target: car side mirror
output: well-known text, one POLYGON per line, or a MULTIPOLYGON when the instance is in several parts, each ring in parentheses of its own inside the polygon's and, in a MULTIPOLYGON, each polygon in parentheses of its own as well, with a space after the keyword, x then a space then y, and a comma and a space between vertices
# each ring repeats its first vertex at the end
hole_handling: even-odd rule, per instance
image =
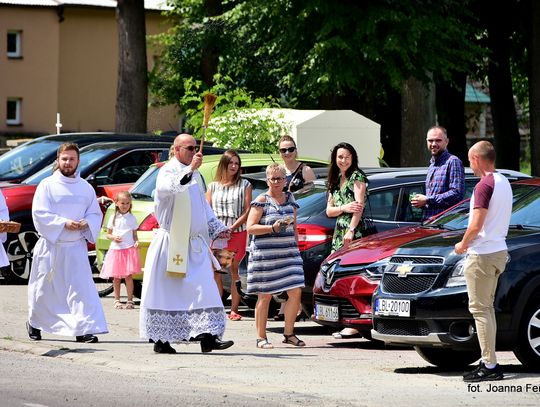
POLYGON ((86 180, 95 190, 97 187, 97 180, 95 174, 90 174, 86 179, 86 180))

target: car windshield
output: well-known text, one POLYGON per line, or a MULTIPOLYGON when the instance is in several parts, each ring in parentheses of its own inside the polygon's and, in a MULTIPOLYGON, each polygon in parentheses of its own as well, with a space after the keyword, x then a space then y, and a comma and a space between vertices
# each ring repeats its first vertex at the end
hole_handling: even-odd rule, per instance
MULTIPOLYGON (((104 146, 97 147, 92 145, 84 147, 80 150, 80 163, 78 169, 79 173, 84 173, 86 169, 91 166, 96 162, 102 159, 110 154, 111 151, 118 147, 104 146)), ((23 182, 25 184, 29 184, 34 185, 39 184, 40 181, 52 174, 54 163, 49 165, 30 177, 23 182)))
POLYGON ((133 186, 130 191, 134 199, 145 201, 153 201, 154 197, 154 191, 155 189, 157 176, 159 172, 159 166, 151 166, 137 181, 133 186))
MULTIPOLYGON (((513 208, 510 225, 533 226, 540 226, 540 188, 531 185, 521 184, 512 184, 513 196, 513 208)), ((469 216, 469 201, 464 201, 451 210, 431 221, 424 223, 424 227, 434 227, 451 230, 462 229, 467 228, 469 216)))
POLYGON ((47 140, 34 140, 19 146, 7 152, 0 157, 0 179, 5 180, 20 178, 24 179, 34 172, 34 169, 40 161, 49 157, 53 159, 59 146, 63 143, 63 141, 47 140))

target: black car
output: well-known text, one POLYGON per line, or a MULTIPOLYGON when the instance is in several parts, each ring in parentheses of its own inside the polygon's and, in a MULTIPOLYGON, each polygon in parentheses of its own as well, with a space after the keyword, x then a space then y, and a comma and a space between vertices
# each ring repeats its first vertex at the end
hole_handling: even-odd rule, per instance
POLYGON ((22 144, 0 156, 0 181, 6 181, 12 183, 19 183, 53 162, 56 158, 56 153, 59 146, 65 142, 75 143, 80 147, 99 142, 149 141, 158 141, 167 142, 171 144, 176 136, 168 135, 138 134, 97 132, 95 133, 68 133, 53 135, 42 136, 22 144))
MULTIPOLYGON (((460 368, 479 359, 480 353, 474 320, 468 309, 468 299, 463 269, 465 256, 454 253, 454 245, 461 240, 468 223, 469 206, 465 203, 423 227, 440 229, 442 233, 430 234, 405 244, 396 250, 385 269, 379 286, 372 298, 373 320, 372 337, 391 345, 413 345, 423 358, 434 365, 460 368)), ((500 276, 494 303, 497 321, 497 350, 512 350, 522 363, 533 369, 540 370, 540 178, 513 182, 514 201, 507 241, 509 257, 505 271, 500 276)))
MULTIPOLYGON (((423 212, 410 204, 409 195, 417 193, 425 193, 425 180, 428 168, 414 168, 364 168, 369 184, 369 198, 365 210, 365 216, 372 220, 374 228, 370 233, 381 232, 401 227, 420 224, 423 212)), ((300 207, 297 212, 297 218, 299 245, 304 264, 305 286, 302 293, 302 305, 306 314, 311 315, 313 308, 313 286, 322 261, 329 255, 336 218, 330 218, 326 215, 327 193, 324 179, 327 169, 315 169, 317 177, 322 177, 305 188, 294 193, 295 198, 300 207)), ((267 189, 264 175, 260 175, 254 179, 251 173, 252 178, 248 178, 254 186, 254 197, 259 193, 267 189)), ((468 167, 466 173, 466 196, 470 196, 473 188, 479 178, 475 177, 468 167)), ((511 180, 530 178, 527 174, 509 170, 499 170, 511 180)), ((241 264, 239 270, 241 277, 245 277, 247 273, 247 255, 241 264)))

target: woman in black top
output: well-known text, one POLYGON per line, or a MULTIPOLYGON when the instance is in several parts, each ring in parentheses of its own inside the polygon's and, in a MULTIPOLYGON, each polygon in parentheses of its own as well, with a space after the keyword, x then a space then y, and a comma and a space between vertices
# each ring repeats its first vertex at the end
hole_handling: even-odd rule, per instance
POLYGON ((287 191, 294 192, 302 188, 306 184, 314 181, 316 177, 312 169, 305 164, 297 160, 298 153, 294 139, 287 135, 283 135, 278 142, 278 148, 287 171, 285 188, 287 191))

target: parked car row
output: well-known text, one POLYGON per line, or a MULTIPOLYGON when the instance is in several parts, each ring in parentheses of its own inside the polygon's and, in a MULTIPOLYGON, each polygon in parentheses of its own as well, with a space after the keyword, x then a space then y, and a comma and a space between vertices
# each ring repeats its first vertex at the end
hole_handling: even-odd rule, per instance
MULTIPOLYGON (((132 213, 139 222, 138 236, 139 242, 139 253, 143 267, 147 251, 154 234, 154 229, 160 228, 154 215, 154 194, 157 176, 159 169, 164 163, 159 163, 150 167, 136 183, 131 190, 133 198, 132 205, 132 213)), ((112 282, 100 280, 98 274, 105 255, 111 242, 106 238, 106 230, 104 226, 96 244, 96 256, 98 265, 94 270, 94 278, 100 295, 106 295, 112 291, 112 282)), ((264 171, 270 163, 282 161, 279 155, 239 153, 242 163, 242 169, 245 174, 264 171)), ((206 185, 213 180, 221 157, 217 155, 205 155, 203 163, 199 170, 206 185)), ((302 160, 315 169, 320 168, 326 171, 327 162, 316 159, 303 158, 302 160)), ((143 274, 133 275, 134 283, 134 292, 136 296, 140 297, 143 274)), ((114 213, 114 208, 110 207, 105 214, 103 225, 107 225, 108 218, 114 213)))
MULTIPOLYGON (((23 144, 0 156, 0 187, 5 197, 11 219, 22 224, 19 234, 8 234, 8 239, 4 245, 10 261, 10 266, 1 270, 3 278, 17 282, 24 282, 28 280, 32 259, 33 249, 38 237, 32 222, 31 213, 32 200, 37 186, 41 180, 52 173, 52 167, 58 147, 65 142, 78 143, 81 152, 79 170, 81 175, 94 186, 97 196, 114 197, 117 190, 130 188, 150 164, 168 159, 168 150, 175 137, 138 134, 97 133, 66 133, 58 135, 43 136, 23 144)), ((207 145, 205 152, 221 154, 225 150, 207 145)))
MULTIPOLYGON (((425 179, 427 172, 427 168, 365 168, 369 184, 369 191, 368 202, 365 209, 365 216, 371 220, 374 226, 372 233, 388 231, 405 226, 419 225, 422 218, 422 211, 412 206, 409 199, 410 194, 425 193, 425 179)), ((304 263, 305 285, 302 294, 302 305, 305 313, 310 316, 313 312, 313 295, 316 284, 316 278, 323 260, 330 254, 332 237, 335 223, 335 218, 326 217, 326 184, 320 179, 309 187, 299 191, 294 196, 300 206, 297 212, 297 217, 299 237, 299 246, 304 263)), ((465 180, 466 186, 466 196, 470 196, 473 188, 479 179, 473 175, 471 170, 467 167, 465 180)), ((316 312, 315 320, 338 327, 350 325, 316 312)), ((508 170, 502 170, 509 179, 514 180, 529 177, 525 174, 508 170)), ((325 309, 323 300, 319 298, 320 310, 325 309)), ((244 261, 239 272, 245 272, 246 266, 244 261)))
MULTIPOLYGON (((413 345, 419 354, 430 363, 446 367, 461 367, 477 360, 480 355, 474 320, 468 309, 468 298, 465 279, 463 275, 465 256, 454 253, 454 245, 461 240, 467 226, 469 210, 462 206, 427 226, 438 229, 439 233, 424 236, 399 246, 389 260, 382 276, 381 282, 373 297, 374 318, 372 336, 388 344, 413 345)), ((494 301, 497 323, 497 350, 512 350, 521 363, 531 369, 540 370, 540 178, 513 183, 514 201, 507 239, 508 259, 505 271, 500 276, 494 301)))
MULTIPOLYGON (((362 239, 328 257, 321 266, 314 288, 315 320, 321 324, 353 327, 360 330, 365 337, 381 340, 390 345, 412 345, 425 360, 442 367, 462 367, 478 359, 480 355, 474 321, 468 310, 468 300, 463 272, 464 256, 455 254, 453 250, 455 243, 461 239, 468 223, 469 203, 465 201, 422 225, 405 227, 373 235, 362 239)), ((508 237, 509 259, 505 272, 501 275, 495 299, 495 305, 498 327, 496 347, 500 350, 513 350, 519 360, 530 368, 538 369, 540 365, 540 255, 540 179, 527 179, 512 183, 514 202, 508 237)))

